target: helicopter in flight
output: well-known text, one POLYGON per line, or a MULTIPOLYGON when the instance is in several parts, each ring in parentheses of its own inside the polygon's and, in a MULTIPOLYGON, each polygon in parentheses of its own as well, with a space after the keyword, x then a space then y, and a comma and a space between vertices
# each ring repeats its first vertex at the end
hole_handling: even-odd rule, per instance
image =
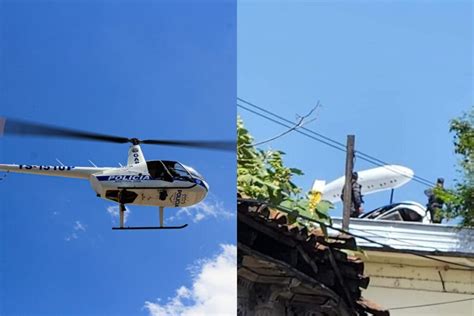
POLYGON ((38 136, 87 140, 118 143, 130 143, 127 165, 119 167, 86 167, 59 165, 61 166, 18 164, 0 164, 0 171, 84 179, 89 181, 97 197, 113 201, 119 204, 119 226, 112 229, 126 230, 131 229, 178 229, 185 228, 187 224, 179 226, 164 226, 164 207, 187 207, 198 203, 206 197, 210 186, 196 170, 177 161, 163 160, 146 160, 140 145, 144 144, 174 146, 216 150, 235 151, 236 141, 163 140, 128 138, 95 133, 7 118, 0 118, 0 136, 6 135, 27 136, 38 136), (126 204, 157 206, 159 210, 159 226, 129 227, 124 226, 124 214, 126 210, 126 204))

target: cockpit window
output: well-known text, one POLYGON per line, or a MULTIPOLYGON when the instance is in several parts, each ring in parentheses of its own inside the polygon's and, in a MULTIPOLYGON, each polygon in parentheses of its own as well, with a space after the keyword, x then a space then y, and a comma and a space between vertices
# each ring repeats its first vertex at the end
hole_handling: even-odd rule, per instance
POLYGON ((162 161, 165 165, 171 174, 174 178, 185 178, 190 179, 191 177, 190 173, 178 162, 172 161, 162 161))
POLYGON ((387 220, 398 221, 402 221, 403 219, 397 209, 396 211, 392 211, 385 214, 378 219, 382 220, 387 220))
POLYGON ((173 181, 173 177, 170 172, 169 172, 165 166, 162 161, 158 160, 154 161, 147 161, 147 168, 152 179, 168 181, 168 182, 172 182, 173 181))
POLYGON ((374 210, 370 212, 363 215, 362 218, 374 219, 388 210, 394 207, 392 206, 394 205, 389 205, 387 206, 381 207, 374 210))
POLYGON ((405 221, 421 222, 423 221, 423 217, 421 215, 414 211, 410 209, 406 208, 402 208, 398 210, 405 221))
POLYGON ((203 178, 203 176, 196 171, 196 170, 191 167, 187 166, 184 166, 189 172, 193 177, 197 178, 202 180, 203 178))

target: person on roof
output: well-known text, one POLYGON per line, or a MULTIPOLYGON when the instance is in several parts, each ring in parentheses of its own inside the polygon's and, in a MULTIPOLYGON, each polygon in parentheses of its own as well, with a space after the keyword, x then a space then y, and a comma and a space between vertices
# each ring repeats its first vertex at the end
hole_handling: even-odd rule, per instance
MULTIPOLYGON (((353 171, 352 175, 351 184, 352 191, 351 198, 351 204, 350 217, 359 217, 363 212, 363 202, 364 204, 363 196, 361 193, 362 186, 357 182, 358 178, 358 173, 353 171)), ((341 200, 343 200, 344 192, 344 187, 341 194, 341 200)))
POLYGON ((444 200, 436 193, 436 189, 444 189, 444 178, 438 178, 435 187, 428 189, 423 192, 427 195, 428 199, 427 208, 427 212, 430 212, 432 223, 441 223, 442 219, 441 211, 444 204, 444 200))

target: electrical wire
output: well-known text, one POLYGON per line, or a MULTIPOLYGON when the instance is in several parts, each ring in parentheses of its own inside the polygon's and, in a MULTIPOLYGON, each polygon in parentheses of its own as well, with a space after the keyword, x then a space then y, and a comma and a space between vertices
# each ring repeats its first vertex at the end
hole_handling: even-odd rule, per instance
MULTIPOLYGON (((355 151, 355 156, 360 158, 372 164, 383 167, 394 172, 402 175, 406 175, 388 167, 388 163, 379 159, 364 153, 360 151, 355 151)), ((291 123, 291 121, 270 111, 263 108, 241 98, 237 98, 238 100, 259 110, 263 112, 273 116, 283 121, 291 123)), ((326 136, 322 134, 301 126, 301 129, 312 134, 317 136, 341 147, 342 151, 346 151, 344 144, 326 136)), ((435 185, 434 183, 421 177, 414 175, 413 177, 414 181, 418 182, 431 187, 435 185)), ((250 110, 246 107, 241 106, 243 105, 237 103, 237 107, 238 106, 248 111, 250 110)), ((266 115, 259 115, 262 117, 269 119, 266 115)), ((250 112, 255 113, 254 110, 250 112)))
POLYGON ((312 115, 312 114, 316 109, 319 105, 319 102, 309 113, 303 116, 301 116, 296 124, 290 128, 279 134, 268 139, 251 144, 247 145, 244 146, 249 147, 255 147, 275 140, 291 132, 292 131, 301 127, 305 124, 315 120, 315 118, 312 119, 305 123, 305 119, 312 115))
MULTIPOLYGON (((334 144, 320 139, 301 130, 308 130, 302 126, 301 128, 293 130, 294 131, 312 139, 322 143, 333 148, 343 152, 347 152, 345 148, 341 148, 334 144)), ((278 121, 258 112, 251 109, 247 107, 237 103, 237 106, 243 109, 256 115, 266 119, 284 127, 290 128, 292 127, 284 123, 278 121)), ((395 173, 399 174, 403 176, 407 176, 407 175, 385 165, 380 164, 369 159, 364 157, 358 157, 377 166, 382 167, 395 173)), ((413 181, 420 183, 426 186, 430 187, 434 186, 434 184, 426 182, 419 180, 417 176, 413 176, 413 181)))
MULTIPOLYGON (((250 109, 242 105, 238 104, 237 105, 237 106, 246 110, 261 117, 273 122, 277 124, 285 127, 290 128, 291 126, 284 123, 278 121, 267 116, 250 109)), ((341 151, 343 152, 347 151, 343 148, 337 147, 337 146, 330 143, 331 142, 326 142, 319 139, 307 133, 301 131, 302 127, 301 129, 296 129, 295 132, 297 132, 308 137, 318 141, 327 145, 333 148, 341 151)))
POLYGON ((408 309, 424 307, 435 306, 449 304, 468 301, 474 300, 474 297, 471 298, 458 300, 457 300, 442 302, 433 303, 427 304, 418 305, 406 306, 391 308, 387 309, 390 310, 395 310, 408 309))
POLYGON ((437 251, 439 252, 440 250, 434 247, 427 246, 423 246, 418 244, 407 241, 397 238, 393 237, 389 237, 381 235, 376 233, 370 232, 361 229, 353 228, 352 228, 350 229, 368 234, 369 234, 374 237, 385 238, 386 238, 397 241, 403 243, 407 245, 419 247, 434 250, 432 251, 437 251))
MULTIPOLYGON (((372 156, 356 150, 355 152, 355 156, 361 158, 361 159, 378 166, 384 167, 394 172, 399 174, 404 175, 395 170, 391 169, 387 166, 389 163, 372 156)), ((275 117, 283 121, 287 122, 291 122, 291 121, 283 117, 263 108, 241 98, 237 98, 238 100, 259 110, 275 117)), ((337 145, 341 147, 345 153, 346 149, 344 144, 322 134, 309 129, 304 127, 300 129, 302 129, 314 135, 324 139, 337 145)), ((426 182, 424 184, 428 186, 432 186, 436 185, 432 182, 416 175, 414 175, 413 178, 418 180, 418 182, 426 182)))
MULTIPOLYGON (((356 238, 358 238, 380 246, 386 249, 401 251, 400 250, 389 245, 378 242, 364 236, 359 235, 346 231, 342 229, 318 220, 300 214, 296 214, 296 216, 305 220, 319 224, 331 229, 338 231, 356 238)), ((454 262, 442 259, 436 258, 431 256, 418 253, 414 251, 408 250, 403 250, 403 253, 411 254, 412 255, 435 261, 465 268, 464 270, 474 271, 474 266, 454 262)), ((282 211, 288 214, 295 214, 295 211, 279 205, 274 205, 266 201, 262 201, 254 199, 248 199, 238 198, 238 201, 244 201, 257 203, 264 204, 282 211)))
MULTIPOLYGON (((345 148, 341 148, 331 143, 320 139, 301 130, 308 130, 302 127, 294 131, 297 132, 312 139, 322 143, 333 148, 343 152, 347 152, 345 148)), ((285 127, 290 128, 290 126, 284 123, 278 121, 258 112, 251 109, 247 107, 237 103, 237 106, 243 109, 256 115, 271 121, 277 124, 285 127)), ((358 156, 358 157, 377 166, 382 167, 395 173, 399 174, 403 176, 407 176, 407 175, 396 170, 386 165, 382 165, 367 158, 358 156)), ((417 182, 429 187, 432 187, 434 184, 426 182, 419 180, 417 176, 413 176, 413 181, 417 182)))
MULTIPOLYGON (((267 116, 250 109, 242 104, 237 103, 237 106, 255 114, 280 125, 287 126, 280 122, 283 121, 287 123, 294 124, 294 123, 287 119, 266 109, 239 97, 237 97, 237 100, 247 105, 259 110, 276 118, 280 121, 272 119, 267 116)), ((315 131, 302 126, 298 132, 306 136, 323 143, 327 145, 331 142, 330 146, 341 151, 346 151, 344 144, 340 142, 315 131), (316 137, 310 137, 307 133, 311 134, 316 137), (303 129, 306 133, 302 132, 303 129)), ((378 166, 383 167, 393 172, 406 176, 406 175, 392 168, 388 167, 389 163, 360 151, 356 150, 355 152, 355 156, 361 159, 370 163, 378 166)), ((419 183, 431 187, 436 185, 432 182, 431 181, 416 175, 413 175, 413 180, 419 183)))

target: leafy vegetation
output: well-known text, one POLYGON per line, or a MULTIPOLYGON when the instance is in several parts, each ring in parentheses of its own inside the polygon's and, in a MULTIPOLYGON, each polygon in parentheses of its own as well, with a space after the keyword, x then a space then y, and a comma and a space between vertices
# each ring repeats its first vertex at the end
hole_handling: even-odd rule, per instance
POLYGON ((457 181, 453 189, 435 190, 435 194, 439 195, 446 203, 446 208, 443 215, 449 219, 460 217, 462 218, 461 225, 467 227, 474 227, 474 107, 471 111, 458 118, 453 119, 450 123, 450 132, 454 132, 454 145, 455 153, 460 156, 459 165, 460 169, 458 170, 461 176, 457 181))
POLYGON ((280 206, 293 210, 295 214, 290 214, 289 218, 290 222, 295 222, 298 214, 313 219, 329 222, 328 210, 332 208, 332 204, 328 202, 319 200, 316 192, 302 196, 302 190, 295 185, 291 180, 293 176, 303 175, 302 171, 296 168, 289 168, 283 165, 283 159, 284 153, 281 151, 264 150, 258 149, 253 146, 253 138, 245 127, 241 118, 239 117, 237 123, 238 150, 237 151, 237 183, 238 191, 243 197, 247 197, 268 202, 273 205, 280 206))

